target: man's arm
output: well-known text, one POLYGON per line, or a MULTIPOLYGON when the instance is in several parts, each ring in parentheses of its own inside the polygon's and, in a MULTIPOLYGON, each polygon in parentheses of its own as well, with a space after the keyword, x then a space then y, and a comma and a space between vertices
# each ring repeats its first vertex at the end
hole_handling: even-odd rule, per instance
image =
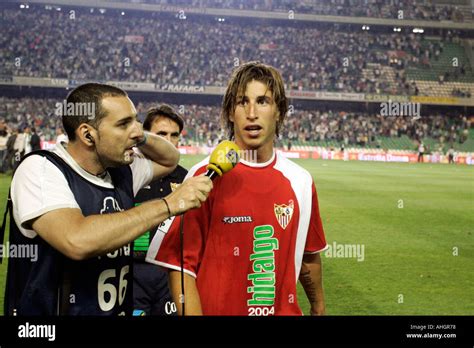
MULTIPOLYGON (((119 248, 134 240, 146 231, 162 222, 168 218, 168 208, 163 200, 153 200, 128 210, 111 214, 95 215, 84 217, 79 209, 69 209, 69 208, 53 210, 42 215, 31 222, 32 229, 49 244, 68 257, 75 260, 81 260, 96 256, 102 255, 119 248)), ((166 198, 172 215, 176 215, 193 208, 200 207, 201 202, 205 201, 212 187, 212 183, 210 179, 204 176, 199 176, 187 180, 171 194, 166 198)))
POLYGON ((325 315, 325 306, 322 282, 322 267, 320 253, 314 254, 304 254, 303 259, 302 266, 299 278, 307 296, 311 306, 311 315, 325 315))
MULTIPOLYGON (((185 315, 202 315, 202 309, 199 294, 196 285, 195 279, 191 276, 185 273, 184 272, 185 310, 185 315)), ((169 275, 170 285, 170 289, 173 300, 176 304, 178 315, 182 315, 182 298, 181 277, 181 273, 177 271, 170 271, 169 275)))
POLYGON ((140 147, 140 151, 148 158, 152 161, 153 169, 153 180, 170 174, 178 165, 180 155, 176 147, 164 138, 150 132, 146 132, 146 143, 140 147))

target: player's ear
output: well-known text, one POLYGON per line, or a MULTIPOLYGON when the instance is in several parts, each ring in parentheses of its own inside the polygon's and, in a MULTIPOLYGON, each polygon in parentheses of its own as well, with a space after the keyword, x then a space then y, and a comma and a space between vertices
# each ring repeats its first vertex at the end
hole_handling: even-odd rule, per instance
POLYGON ((280 117, 280 110, 277 109, 276 113, 275 114, 275 123, 276 125, 275 132, 278 137, 282 124, 283 126, 283 118, 280 117))
POLYGON ((280 111, 277 109, 274 116, 274 119, 278 127, 278 123, 279 124, 281 120, 280 119, 280 111))
POLYGON ((280 120, 280 112, 277 108, 277 110, 275 114, 275 118, 277 122, 277 124, 280 120))
POLYGON ((87 146, 95 146, 96 132, 96 131, 93 127, 86 123, 81 123, 76 131, 76 134, 77 138, 87 146))

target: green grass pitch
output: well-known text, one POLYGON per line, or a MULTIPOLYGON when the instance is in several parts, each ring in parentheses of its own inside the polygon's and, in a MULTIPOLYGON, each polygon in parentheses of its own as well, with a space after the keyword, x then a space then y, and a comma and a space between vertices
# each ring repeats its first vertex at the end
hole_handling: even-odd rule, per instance
MULTIPOLYGON (((436 164, 414 164, 309 160, 294 160, 312 173, 317 187, 321 214, 328 244, 364 246, 364 260, 359 262, 357 257, 331 257, 323 252, 324 283, 327 315, 474 315, 474 167, 436 164)), ((0 198, 2 217, 10 179, 6 176, 0 176, 0 198)), ((3 293, 6 264, 5 259, 0 268, 0 314, 3 313, 3 293)), ((302 287, 298 288, 298 299, 306 315, 310 311, 302 287)), ((182 165, 188 168, 205 156, 182 156, 182 165)))

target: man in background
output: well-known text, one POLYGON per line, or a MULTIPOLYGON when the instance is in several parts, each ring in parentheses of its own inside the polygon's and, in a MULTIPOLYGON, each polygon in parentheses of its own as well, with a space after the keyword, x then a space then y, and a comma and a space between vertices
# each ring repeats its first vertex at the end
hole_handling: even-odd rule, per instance
POLYGON ((24 128, 23 137, 24 144, 23 148, 24 148, 23 154, 22 156, 32 152, 32 147, 31 142, 32 136, 31 129, 28 125, 24 128))
POLYGON ((13 151, 14 155, 13 170, 15 171, 19 163, 20 159, 24 156, 25 152, 25 136, 24 127, 23 129, 17 133, 14 144, 13 145, 13 151))
MULTIPOLYGON (((137 239, 134 243, 134 268, 133 281, 134 315, 138 316, 145 315, 170 315, 175 313, 168 285, 168 273, 159 266, 145 262, 145 258, 149 245, 155 234, 158 226, 153 228, 137 239)), ((184 126, 184 122, 181 116, 169 105, 163 104, 161 106, 149 109, 143 124, 144 130, 162 137, 166 139, 178 148, 179 139, 184 126)), ((135 205, 139 205, 144 202, 154 199, 164 197, 173 192, 185 178, 187 170, 178 165, 174 171, 168 175, 153 182, 149 185, 140 190, 135 198, 135 205)), ((161 225, 166 224, 164 221, 161 225)))
POLYGON ((31 138, 30 141, 31 151, 36 151, 41 149, 41 141, 39 136, 36 132, 35 128, 32 128, 31 138))
POLYGON ((15 155, 16 153, 15 147, 16 139, 18 135, 18 130, 17 128, 13 128, 11 133, 8 138, 6 146, 6 152, 5 163, 4 167, 6 172, 14 168, 13 160, 19 160, 19 154, 17 159, 15 155))
POLYGON ((2 122, 0 125, 0 172, 5 174, 7 166, 6 164, 7 152, 7 144, 9 136, 8 130, 5 123, 2 122))
POLYGON ((425 147, 423 142, 422 141, 419 145, 418 150, 418 157, 417 161, 420 163, 423 163, 423 156, 425 151, 425 147))
POLYGON ((56 144, 67 143, 69 140, 67 135, 66 135, 61 127, 57 127, 59 128, 56 128, 56 144))
POLYGON ((454 160, 454 150, 452 146, 451 146, 448 151, 448 162, 449 164, 453 164, 455 163, 454 160))

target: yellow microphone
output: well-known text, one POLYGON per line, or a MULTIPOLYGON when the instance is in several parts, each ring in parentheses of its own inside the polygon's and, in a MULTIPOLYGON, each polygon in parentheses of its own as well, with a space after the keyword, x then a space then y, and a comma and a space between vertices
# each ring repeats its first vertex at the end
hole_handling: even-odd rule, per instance
POLYGON ((218 144, 214 150, 211 154, 208 166, 207 167, 207 171, 205 175, 209 177, 212 180, 218 176, 221 176, 229 171, 235 167, 239 161, 239 153, 240 149, 235 143, 231 141, 225 140, 218 144))

